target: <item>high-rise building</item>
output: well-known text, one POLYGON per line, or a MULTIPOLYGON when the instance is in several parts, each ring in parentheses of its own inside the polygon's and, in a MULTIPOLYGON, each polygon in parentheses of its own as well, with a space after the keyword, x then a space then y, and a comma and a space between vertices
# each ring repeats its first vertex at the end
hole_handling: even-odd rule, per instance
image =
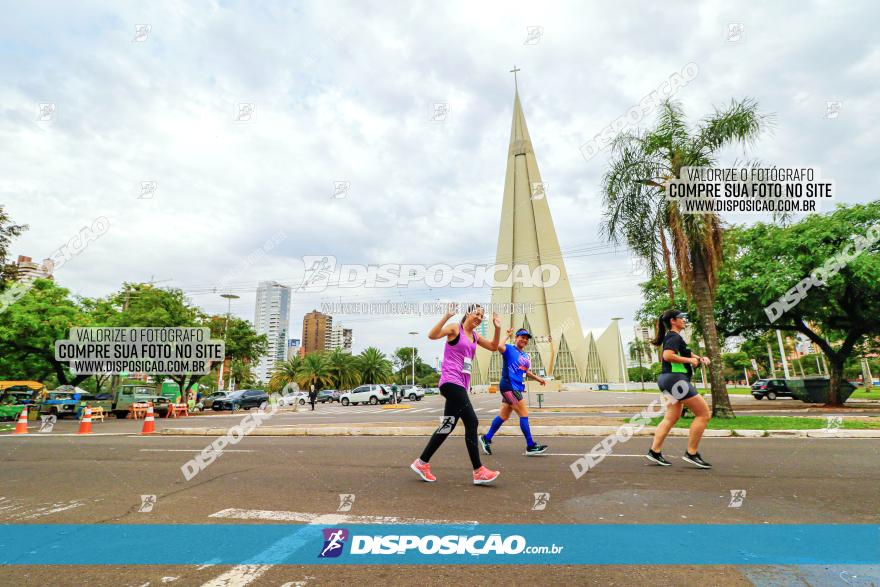
POLYGON ((50 259, 44 259, 42 263, 35 263, 30 257, 19 255, 16 264, 14 265, 17 281, 26 283, 30 283, 36 279, 53 279, 54 262, 50 259))
POLYGON ((288 360, 292 358, 301 354, 301 350, 302 348, 300 339, 288 339, 287 348, 287 352, 286 357, 288 360))
POLYGON ((258 284, 256 299, 254 325, 257 334, 263 334, 267 336, 268 342, 267 354, 260 358, 255 370, 258 379, 265 382, 269 380, 276 363, 286 360, 290 307, 290 288, 273 281, 263 281, 258 284))
POLYGON ((352 329, 346 328, 339 322, 333 322, 332 325, 330 337, 327 344, 326 349, 331 351, 340 348, 347 352, 352 352, 353 333, 352 329))
POLYGON ((303 317, 302 339, 303 352, 306 354, 318 351, 325 351, 331 343, 333 324, 332 317, 322 313, 317 310, 314 310, 303 317))
MULTIPOLYGON (((634 324, 634 328, 635 340, 641 341, 642 353, 642 360, 643 366, 648 367, 653 363, 659 361, 657 348, 651 342, 655 336, 652 328, 638 324, 634 324)), ((636 366, 639 362, 630 358, 630 359, 636 366)))

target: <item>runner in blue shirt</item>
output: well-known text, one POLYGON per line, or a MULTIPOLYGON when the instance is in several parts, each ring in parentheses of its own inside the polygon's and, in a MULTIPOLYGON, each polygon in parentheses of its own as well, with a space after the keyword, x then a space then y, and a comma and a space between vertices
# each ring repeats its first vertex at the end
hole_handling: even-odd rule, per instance
POLYGON ((521 329, 516 332, 514 344, 505 344, 506 340, 511 337, 513 330, 509 329, 506 335, 499 343, 498 352, 503 356, 503 365, 499 388, 502 399, 502 404, 499 415, 495 417, 488 432, 479 437, 481 448, 485 454, 491 454, 491 441, 493 436, 510 416, 511 412, 515 411, 519 416, 520 427, 527 443, 527 455, 531 456, 540 454, 546 451, 548 447, 537 443, 532 439, 528 418, 528 410, 526 404, 522 401, 525 388, 525 377, 539 382, 542 386, 546 384, 545 380, 530 371, 530 357, 524 350, 532 336, 527 330, 521 329))

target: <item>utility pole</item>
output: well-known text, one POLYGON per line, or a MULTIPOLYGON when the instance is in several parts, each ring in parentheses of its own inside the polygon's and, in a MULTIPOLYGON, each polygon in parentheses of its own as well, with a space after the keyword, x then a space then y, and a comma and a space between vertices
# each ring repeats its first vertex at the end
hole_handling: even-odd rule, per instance
POLYGON ((408 333, 413 336, 413 342, 411 358, 412 372, 412 383, 415 388, 415 365, 416 357, 415 336, 419 333, 415 331, 412 331, 408 333))
POLYGON ((782 362, 785 379, 790 379, 788 364, 786 357, 786 353, 784 348, 782 336, 780 331, 776 330, 777 339, 780 353, 782 358, 782 362))
MULTIPOLYGON (((227 310, 225 322, 223 338, 225 344, 228 330, 228 324, 231 311, 231 302, 234 298, 239 300, 240 296, 233 294, 226 293, 221 295, 222 298, 227 299, 227 310)), ((222 389, 224 384, 223 381, 223 374, 226 360, 225 357, 221 361, 220 370, 218 378, 218 391, 222 389)))
POLYGON ((769 340, 767 343, 767 349, 771 374, 773 379, 777 378, 776 377, 775 365, 772 353, 772 349, 769 340))

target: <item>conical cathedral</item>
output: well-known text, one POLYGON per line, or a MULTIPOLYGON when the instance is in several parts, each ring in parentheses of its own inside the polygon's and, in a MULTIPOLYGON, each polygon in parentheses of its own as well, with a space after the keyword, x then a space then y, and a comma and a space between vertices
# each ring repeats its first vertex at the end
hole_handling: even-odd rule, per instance
MULTIPOLYGON (((498 304, 515 304, 532 310, 502 317, 502 330, 526 327, 534 337, 526 349, 531 354, 532 372, 542 371, 565 383, 594 381, 603 371, 594 348, 588 349, 576 308, 549 207, 548 199, 540 173, 517 89, 515 94, 499 233, 495 264, 507 266, 507 270, 497 272, 495 277, 498 282, 504 282, 513 270, 515 275, 524 275, 522 269, 515 271, 513 266, 526 265, 530 275, 540 266, 554 265, 558 270, 558 279, 546 285, 523 285, 514 278, 512 286, 493 288, 491 302, 496 308, 498 304)), ((475 384, 486 384, 499 381, 502 361, 499 354, 479 348, 474 368, 475 384)))

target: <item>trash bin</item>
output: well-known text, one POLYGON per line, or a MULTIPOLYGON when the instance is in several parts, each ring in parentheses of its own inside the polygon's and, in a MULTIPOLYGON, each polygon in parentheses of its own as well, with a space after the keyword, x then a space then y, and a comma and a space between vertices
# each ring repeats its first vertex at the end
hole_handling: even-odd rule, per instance
POLYGON ((28 408, 28 417, 27 415, 29 421, 40 421, 40 410, 38 406, 32 404, 27 406, 28 408))
MULTIPOLYGON (((830 387, 830 378, 822 377, 794 380, 787 380, 786 383, 792 391, 794 397, 806 403, 827 403, 830 387)), ((840 383, 838 390, 838 395, 842 403, 845 402, 856 389, 850 382, 845 380, 840 383)))

